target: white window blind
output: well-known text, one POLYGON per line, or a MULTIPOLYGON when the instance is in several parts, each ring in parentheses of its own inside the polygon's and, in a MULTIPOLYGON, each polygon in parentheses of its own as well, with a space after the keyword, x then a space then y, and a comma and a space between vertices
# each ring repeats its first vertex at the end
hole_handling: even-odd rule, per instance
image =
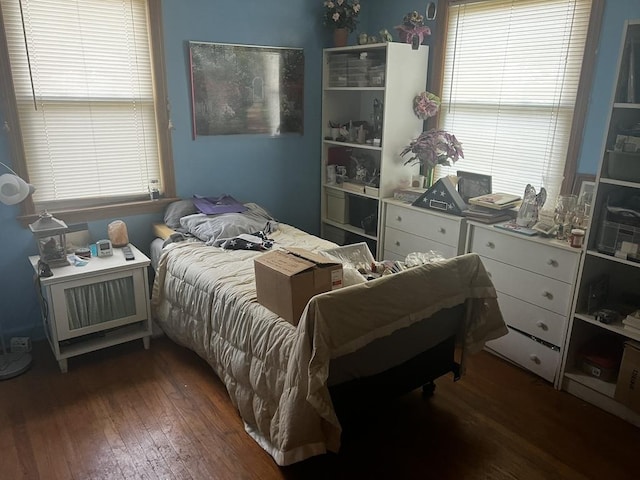
POLYGON ((85 205, 106 203, 110 201, 148 198, 149 179, 160 179, 160 173, 146 0, 0 0, 6 31, 11 66, 30 182, 36 186, 35 205, 64 207, 82 199, 85 205))
POLYGON ((591 0, 487 0, 455 3, 450 7, 443 80, 440 127, 454 134, 463 145, 465 158, 453 166, 438 168, 438 176, 455 174, 456 169, 491 175, 494 192, 504 192, 522 195, 528 182, 538 190, 545 186, 551 202, 560 193, 591 8, 591 0))

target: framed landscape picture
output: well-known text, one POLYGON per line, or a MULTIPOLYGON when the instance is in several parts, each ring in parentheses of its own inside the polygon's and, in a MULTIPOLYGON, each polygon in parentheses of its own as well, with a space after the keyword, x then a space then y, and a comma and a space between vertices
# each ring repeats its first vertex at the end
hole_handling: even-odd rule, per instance
POLYGON ((304 60, 303 50, 298 48, 267 47, 213 43, 189 42, 193 124, 194 138, 200 135, 256 134, 278 135, 303 133, 303 112, 304 60))

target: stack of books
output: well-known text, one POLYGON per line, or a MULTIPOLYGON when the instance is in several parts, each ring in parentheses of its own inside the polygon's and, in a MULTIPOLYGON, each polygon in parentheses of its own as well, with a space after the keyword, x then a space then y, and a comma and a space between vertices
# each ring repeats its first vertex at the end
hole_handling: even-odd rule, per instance
POLYGON ((470 205, 477 206, 493 210, 498 210, 498 211, 510 209, 519 205, 521 197, 516 195, 504 193, 493 193, 471 198, 468 201, 470 205))
POLYGON ((463 215, 471 220, 483 223, 490 224, 511 220, 517 216, 517 211, 514 207, 518 206, 521 200, 520 196, 504 193, 493 193, 471 198, 468 201, 469 205, 467 209, 463 211, 463 215))
POLYGON ((500 193, 493 193, 471 198, 468 201, 468 208, 463 211, 463 215, 471 220, 483 223, 490 224, 511 220, 516 217, 517 212, 514 208, 520 203, 520 197, 515 195, 500 193))
POLYGON ((467 209, 463 210, 462 214, 467 218, 471 220, 487 224, 490 224, 507 221, 514 219, 517 215, 517 211, 511 209, 499 210, 476 206, 474 205, 469 205, 467 209))
POLYGON ((625 317, 622 322, 625 330, 640 335, 640 310, 637 311, 625 317))

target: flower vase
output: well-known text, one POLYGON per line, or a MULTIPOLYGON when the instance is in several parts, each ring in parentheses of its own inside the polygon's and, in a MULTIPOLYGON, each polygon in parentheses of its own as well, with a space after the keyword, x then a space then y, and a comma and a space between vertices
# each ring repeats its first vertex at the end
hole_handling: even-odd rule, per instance
POLYGON ((398 31, 399 41, 402 43, 408 43, 407 40, 407 31, 403 29, 397 29, 398 31))
POLYGON ((336 28, 333 35, 334 45, 336 47, 343 47, 347 45, 348 36, 349 32, 347 28, 336 28))
POLYGON ((434 167, 429 166, 425 165, 422 165, 421 169, 421 173, 424 177, 424 188, 428 189, 429 188, 433 185, 434 181, 434 167))

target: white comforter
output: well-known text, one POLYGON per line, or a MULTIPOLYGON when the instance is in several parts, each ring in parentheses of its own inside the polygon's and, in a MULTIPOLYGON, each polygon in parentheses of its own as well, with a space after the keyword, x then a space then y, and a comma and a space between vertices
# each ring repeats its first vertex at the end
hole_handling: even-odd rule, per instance
MULTIPOLYGON (((315 455, 339 449, 341 428, 332 406, 326 383, 330 360, 355 350, 373 340, 389 334, 437 311, 471 300, 472 307, 461 343, 465 352, 472 352, 482 348, 484 342, 506 334, 507 330, 497 306, 495 291, 478 257, 472 254, 410 270, 399 274, 317 296, 310 301, 296 328, 256 302, 253 258, 261 253, 246 251, 228 251, 198 243, 184 243, 168 245, 160 259, 153 289, 152 308, 154 318, 171 338, 196 352, 209 363, 226 387, 245 424, 246 431, 281 465, 287 465, 315 455)), ((278 247, 294 246, 316 251, 332 248, 334 244, 307 234, 282 223, 279 230, 271 235, 278 247)))

